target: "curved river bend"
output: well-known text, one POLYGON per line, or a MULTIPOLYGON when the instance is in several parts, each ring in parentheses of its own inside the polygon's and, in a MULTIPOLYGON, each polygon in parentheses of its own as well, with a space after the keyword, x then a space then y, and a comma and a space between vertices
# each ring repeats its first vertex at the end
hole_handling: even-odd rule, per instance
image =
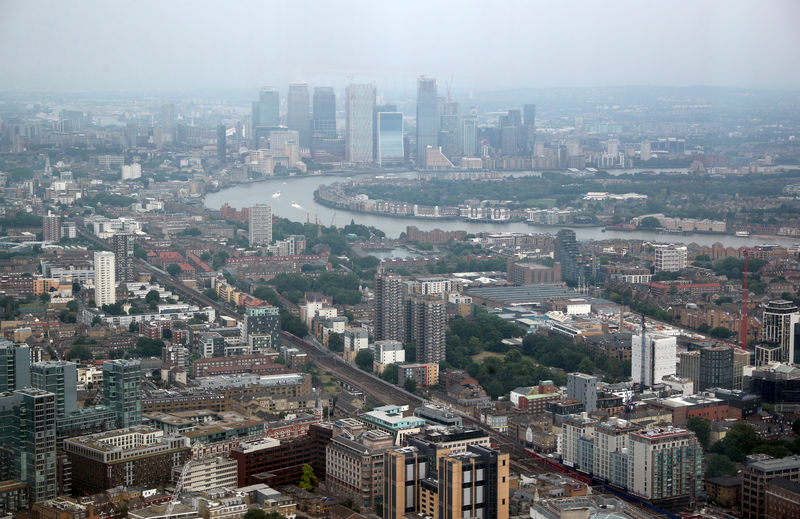
MULTIPOLYGON (((240 208, 262 203, 270 205, 275 215, 297 222, 315 222, 317 218, 324 225, 344 226, 353 220, 357 223, 378 228, 385 232, 387 236, 395 238, 409 226, 415 226, 422 230, 431 230, 437 228, 444 230, 465 230, 469 233, 488 232, 556 233, 560 227, 531 225, 522 222, 505 224, 473 223, 457 220, 449 220, 414 218, 399 218, 330 208, 314 202, 313 193, 321 185, 345 180, 340 176, 307 176, 303 177, 280 177, 259 182, 239 185, 209 194, 205 198, 206 208, 217 209, 226 202, 233 207, 240 208), (272 197, 279 190, 280 197, 272 197)), ((636 239, 658 242, 689 243, 710 246, 716 242, 732 247, 749 246, 768 243, 789 246, 800 240, 789 238, 765 237, 738 237, 730 235, 697 234, 687 235, 637 231, 628 232, 608 230, 604 233, 600 227, 586 228, 573 228, 579 240, 636 239)))

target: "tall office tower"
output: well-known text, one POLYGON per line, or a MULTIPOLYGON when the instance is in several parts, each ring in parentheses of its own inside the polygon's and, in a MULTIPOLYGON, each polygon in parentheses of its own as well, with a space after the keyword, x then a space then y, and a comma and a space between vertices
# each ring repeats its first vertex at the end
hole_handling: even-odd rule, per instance
POLYGON ((795 339, 796 327, 800 320, 800 313, 797 306, 787 300, 776 300, 768 302, 763 312, 762 339, 767 344, 779 346, 779 362, 793 364, 795 359, 795 339))
POLYGON ((526 153, 533 153, 535 141, 535 132, 536 104, 525 104, 523 107, 523 127, 524 149, 526 153))
POLYGON ((102 367, 103 375, 103 394, 104 404, 115 412, 117 419, 117 428, 123 428, 142 424, 142 401, 141 394, 142 372, 140 360, 128 360, 120 359, 104 362, 102 367))
POLYGON ((287 125, 290 130, 298 131, 300 140, 299 144, 301 148, 310 148, 311 144, 310 111, 309 88, 307 83, 300 81, 301 82, 290 83, 289 88, 287 102, 288 107, 287 118, 287 125))
POLYGON ((376 160, 379 166, 382 166, 393 163, 403 163, 404 157, 403 114, 400 112, 380 112, 377 114, 376 137, 377 144, 376 155, 376 160))
POLYGON ((31 368, 31 386, 55 394, 56 416, 61 418, 77 411, 77 367, 75 363, 60 361, 45 361, 34 363, 31 368))
POLYGON ((458 164, 462 156, 462 138, 461 134, 462 128, 462 123, 460 115, 456 114, 443 114, 440 119, 440 125, 439 140, 442 152, 453 164, 458 164))
POLYGON ((261 306, 248 308, 246 310, 244 326, 245 337, 248 344, 254 353, 260 350, 271 348, 277 350, 279 349, 279 340, 281 328, 281 321, 278 308, 270 306, 261 306))
POLYGON ((106 251, 99 251, 94 253, 94 273, 95 295, 95 302, 98 308, 102 308, 103 305, 110 305, 116 303, 116 276, 115 253, 106 251))
POLYGON ((631 371, 633 382, 649 387, 662 382, 663 377, 676 374, 676 347, 676 337, 647 333, 645 336, 644 347, 642 347, 642 335, 632 335, 632 348, 631 371))
POLYGON ((249 241, 250 245, 269 245, 272 241, 272 210, 270 206, 265 204, 258 204, 249 208, 249 241))
POLYGON ((426 147, 430 146, 434 148, 438 146, 438 142, 440 119, 438 104, 437 80, 433 78, 419 77, 418 82, 416 117, 417 128, 416 145, 417 152, 416 157, 416 162, 418 166, 425 166, 426 147))
POLYGON ((391 340, 402 341, 406 339, 404 331, 404 316, 403 297, 404 281, 402 277, 397 275, 379 272, 375 278, 375 340, 391 340))
POLYGON ((136 235, 128 232, 120 232, 113 235, 112 242, 115 265, 115 271, 116 281, 123 282, 128 282, 135 281, 134 264, 133 265, 136 235))
POLYGON ((219 161, 224 163, 227 157, 226 128, 224 124, 218 124, 216 131, 216 135, 217 157, 219 161))
POLYGON ((640 145, 640 161, 649 161, 651 158, 651 143, 648 141, 642 141, 640 145))
POLYGON ((45 216, 44 215, 42 220, 43 230, 43 241, 50 242, 57 242, 61 240, 62 236, 61 216, 49 214, 45 216))
POLYGON ((346 161, 357 164, 369 164, 375 160, 372 153, 373 143, 373 128, 372 123, 375 104, 375 89, 373 85, 365 84, 350 84, 346 90, 346 108, 347 112, 346 135, 346 161))
POLYGON ((579 400, 584 406, 584 411, 589 412, 597 411, 597 377, 575 372, 568 374, 568 382, 567 386, 568 398, 572 400, 579 400))
POLYGON ((654 247, 654 267, 656 272, 666 271, 671 272, 676 272, 687 267, 687 260, 688 250, 686 246, 677 246, 672 244, 666 245, 657 243, 654 247))
POLYGON ((313 102, 313 134, 327 139, 336 138, 337 134, 336 123, 336 97, 333 87, 316 87, 314 91, 313 102))
POLYGON ((694 432, 678 428, 648 429, 631 432, 629 438, 629 452, 628 491, 642 497, 663 508, 677 508, 694 505, 697 494, 702 491, 703 481, 703 459, 702 448, 694 432))
POLYGON ((251 123, 252 127, 252 136, 254 140, 254 146, 258 149, 258 142, 261 137, 268 137, 270 130, 280 127, 279 104, 279 93, 277 88, 265 88, 260 91, 258 101, 253 102, 251 123))
POLYGON ((462 140, 462 152, 464 156, 473 157, 477 156, 478 152, 478 139, 477 116, 471 113, 469 115, 465 115, 462 120, 461 136, 462 140))
POLYGON ((446 357, 445 332, 447 322, 446 315, 446 301, 439 295, 429 295, 425 296, 410 296, 406 302, 406 342, 415 341, 417 345, 417 351, 416 359, 418 363, 433 363, 437 364, 444 361, 446 357))
POLYGON ((734 367, 734 349, 729 346, 718 346, 700 349, 699 378, 699 384, 695 384, 695 391, 698 392, 713 388, 733 389, 734 367))
POLYGON ((558 231, 556 238, 555 251, 555 261, 560 263, 561 267, 561 279, 565 281, 576 283, 584 279, 584 274, 582 265, 578 262, 579 254, 579 248, 574 230, 563 229, 558 231))
POLYGON ((378 118, 378 114, 382 112, 397 112, 397 106, 393 104, 384 104, 380 105, 375 105, 373 112, 373 156, 376 162, 378 161, 378 133, 379 135, 378 128, 379 121, 378 118))
POLYGON ((30 489, 30 502, 36 502, 52 498, 57 495, 56 444, 56 419, 55 394, 35 388, 26 388, 14 392, 12 397, 15 401, 11 424, 4 424, 13 427, 14 444, 13 448, 16 479, 26 482, 30 489))
POLYGON ((31 354, 30 347, 26 344, 15 344, 5 339, 0 339, 0 393, 22 389, 30 386, 30 378, 31 354))

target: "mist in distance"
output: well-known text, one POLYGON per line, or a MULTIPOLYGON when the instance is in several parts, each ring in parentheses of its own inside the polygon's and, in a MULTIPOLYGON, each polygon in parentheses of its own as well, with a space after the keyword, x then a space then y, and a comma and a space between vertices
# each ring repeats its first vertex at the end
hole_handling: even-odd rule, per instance
POLYGON ((256 88, 262 85, 284 85, 299 78, 316 85, 325 84, 341 87, 350 82, 373 82, 385 89, 414 89, 417 75, 428 74, 465 91, 528 88, 646 85, 675 86, 706 85, 794 91, 800 83, 800 32, 796 28, 800 15, 800 2, 793 0, 754 2, 745 0, 648 2, 616 0, 602 2, 578 1, 443 2, 297 1, 271 2, 169 1, 73 1, 0 1, 0 90, 94 91, 183 90, 218 88, 256 88))

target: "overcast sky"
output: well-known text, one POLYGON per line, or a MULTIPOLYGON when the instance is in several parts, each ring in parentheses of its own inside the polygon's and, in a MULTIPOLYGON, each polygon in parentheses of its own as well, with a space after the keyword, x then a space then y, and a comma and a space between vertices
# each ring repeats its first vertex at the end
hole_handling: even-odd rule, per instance
POLYGON ((58 90, 136 90, 282 86, 299 77, 317 85, 372 81, 383 87, 413 85, 417 75, 428 74, 461 90, 534 87, 632 85, 712 85, 796 90, 800 84, 800 1, 796 0, 672 0, 659 2, 640 0, 533 1, 471 0, 373 1, 237 1, 233 0, 89 1, 0 0, 0 90, 17 89, 58 90))

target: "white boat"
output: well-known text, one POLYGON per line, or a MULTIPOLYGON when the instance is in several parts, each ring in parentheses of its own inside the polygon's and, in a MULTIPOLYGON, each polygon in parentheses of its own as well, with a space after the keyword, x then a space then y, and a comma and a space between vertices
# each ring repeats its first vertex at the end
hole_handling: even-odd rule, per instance
POLYGON ((292 201, 291 204, 291 206, 297 209, 303 209, 302 206, 301 206, 294 201, 292 201))
POLYGON ((751 234, 747 231, 737 231, 735 234, 735 236, 740 237, 749 237, 750 235, 751 234))
POLYGON ((281 196, 281 193, 282 192, 279 191, 275 192, 272 196, 273 198, 277 198, 281 196))

